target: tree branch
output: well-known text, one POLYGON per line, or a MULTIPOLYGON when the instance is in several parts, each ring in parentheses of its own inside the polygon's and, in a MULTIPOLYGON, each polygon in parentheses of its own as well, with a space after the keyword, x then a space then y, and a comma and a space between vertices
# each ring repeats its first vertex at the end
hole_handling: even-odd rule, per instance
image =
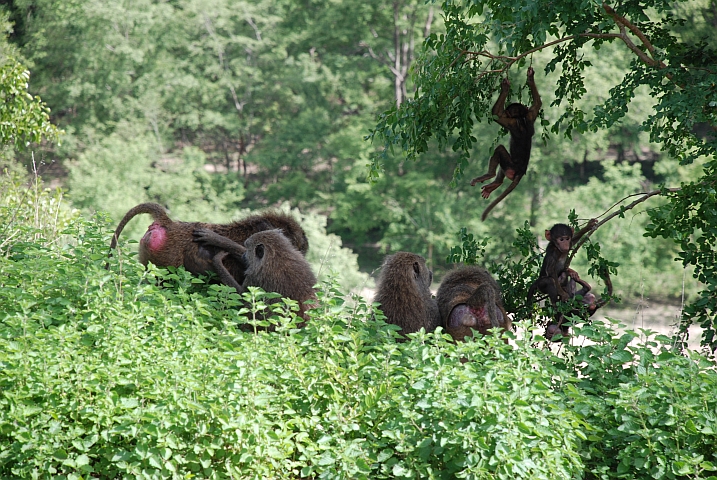
MULTIPOLYGON (((504 68, 487 70, 479 74, 478 79, 489 73, 501 73, 507 71, 513 64, 531 54, 554 45, 581 38, 600 38, 604 39, 619 38, 641 61, 650 66, 663 69, 668 67, 661 60, 657 59, 656 49, 642 31, 624 17, 615 12, 607 3, 603 3, 603 8, 618 26, 620 33, 584 33, 567 36, 533 48, 516 56, 496 55, 484 50, 478 52, 462 50, 449 66, 449 70, 460 58, 465 55, 486 57, 504 64, 504 68), (627 34, 627 30, 638 37, 650 55, 637 47, 627 34)), ((672 80, 672 74, 667 74, 668 79, 672 80)))
POLYGON ((449 70, 463 55, 481 56, 502 62, 505 66, 500 69, 493 69, 482 72, 478 77, 479 78, 489 73, 501 73, 506 71, 515 63, 531 54, 560 43, 562 43, 583 37, 590 38, 623 38, 622 34, 615 34, 605 33, 601 34, 591 33, 582 33, 561 38, 533 48, 517 56, 495 55, 485 50, 477 52, 471 51, 461 51, 454 61, 449 66, 449 70))
POLYGON ((603 215, 628 198, 637 195, 642 195, 642 196, 628 205, 620 208, 619 210, 611 214, 600 221, 579 240, 573 248, 566 262, 565 266, 566 270, 577 251, 589 238, 598 228, 613 218, 633 208, 639 204, 656 195, 658 195, 664 192, 677 192, 682 190, 678 187, 672 188, 660 189, 649 192, 645 192, 637 194, 633 194, 623 198, 614 204, 602 214, 599 216, 603 215))
MULTIPOLYGON (((655 66, 660 66, 660 68, 666 68, 666 65, 661 61, 657 60, 656 55, 656 51, 653 45, 649 41, 647 37, 634 25, 625 18, 615 12, 615 10, 605 3, 602 4, 603 8, 609 16, 610 15, 617 24, 628 28, 634 35, 638 37, 647 50, 649 51, 652 58, 648 64, 655 66)), ((623 40, 627 43, 627 37, 625 34, 623 40)), ((621 33, 624 33, 624 28, 621 28, 621 33)))

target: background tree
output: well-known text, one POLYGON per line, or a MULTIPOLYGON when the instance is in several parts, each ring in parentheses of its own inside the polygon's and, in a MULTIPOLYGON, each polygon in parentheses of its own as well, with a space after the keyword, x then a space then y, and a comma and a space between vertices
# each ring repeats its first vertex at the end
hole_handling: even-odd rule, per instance
MULTIPOLYGON (((676 185, 701 171, 701 162, 676 169, 676 162, 641 126, 656 103, 647 85, 636 89, 621 118, 608 128, 570 130, 570 137, 548 133, 564 112, 567 100, 551 89, 565 74, 561 63, 546 73, 557 45, 529 55, 537 71, 547 125, 538 127, 528 177, 483 223, 476 218, 486 205, 475 190, 460 180, 453 189, 448 186, 464 152, 427 141, 420 162, 409 162, 399 151, 382 159, 385 174, 373 185, 366 180, 366 166, 379 145, 362 141, 379 113, 397 104, 397 80, 405 102, 416 102, 416 83, 403 69, 425 71, 424 63, 439 63, 448 50, 422 52, 421 42, 430 25, 431 39, 453 38, 436 7, 416 1, 325 2, 267 0, 253 4, 220 0, 136 1, 110 5, 97 0, 71 0, 67 2, 16 0, 0 6, 13 23, 8 48, 33 71, 30 91, 41 96, 53 110, 50 118, 65 130, 62 145, 40 144, 34 156, 56 167, 45 172, 54 182, 67 187, 74 205, 86 211, 105 210, 117 221, 130 205, 153 200, 166 205, 177 219, 227 221, 247 210, 287 204, 305 214, 327 218, 326 229, 359 254, 358 261, 364 271, 373 272, 386 252, 402 249, 424 254, 438 277, 451 265, 445 261, 462 225, 479 238, 487 235, 495 239, 486 246, 486 258, 500 262, 514 253, 515 229, 527 219, 535 236, 575 208, 582 218, 600 214, 613 204, 604 192, 627 194, 654 189, 661 183, 676 185), (413 56, 423 58, 416 68, 413 56)), ((648 220, 633 210, 619 226, 606 225, 594 236, 623 266, 614 280, 617 295, 633 299, 642 295, 671 300, 680 299, 684 269, 679 263, 653 260, 677 257, 678 247, 667 240, 659 242, 641 237, 648 220)), ((608 38, 598 49, 580 48, 581 61, 596 74, 584 76, 582 97, 573 99, 573 110, 589 119, 594 106, 604 103, 637 56, 622 41, 608 38)), ((467 175, 481 174, 501 130, 493 122, 477 120, 469 109, 456 116, 455 125, 472 122, 472 159, 464 168, 467 175)), ((670 25, 671 33, 695 45, 703 32, 712 47, 709 3, 683 1, 672 17, 686 19, 685 25, 670 25)), ((514 99, 526 99, 524 68, 510 68, 514 99)), ((484 101, 492 105, 499 75, 492 74, 494 83, 482 88, 484 101)), ((423 117, 403 117, 405 128, 422 125, 423 117)), ((688 274, 685 288, 688 299, 698 288, 688 274)), ((442 139, 446 146, 461 138, 457 129, 442 139)), ((489 37, 490 52, 508 51, 489 37)), ((139 235, 145 226, 139 221, 127 234, 139 235)), ((30 164, 31 154, 18 152, 15 158, 30 164)), ((426 119, 439 119, 439 103, 426 119)), ((598 4, 594 10, 616 25, 598 4)), ((654 208, 660 201, 654 198, 643 207, 654 208)), ((560 132, 566 132, 569 122, 561 120, 560 132)), ((701 132, 711 131, 705 123, 697 125, 701 132)))

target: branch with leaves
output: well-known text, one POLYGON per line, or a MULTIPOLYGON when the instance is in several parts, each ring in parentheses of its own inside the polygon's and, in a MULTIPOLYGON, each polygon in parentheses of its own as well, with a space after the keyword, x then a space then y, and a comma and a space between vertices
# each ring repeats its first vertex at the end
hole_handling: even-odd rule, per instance
MULTIPOLYGON (((477 78, 493 73, 503 73, 509 70, 512 65, 534 53, 556 45, 581 38, 606 39, 619 39, 644 63, 652 67, 657 67, 662 69, 667 67, 663 61, 659 58, 655 48, 644 33, 632 23, 618 13, 606 3, 602 4, 603 9, 614 21, 618 27, 620 33, 592 33, 588 32, 568 36, 554 40, 528 50, 516 56, 511 56, 494 54, 486 50, 478 51, 461 51, 453 63, 465 56, 472 57, 478 56, 488 58, 492 61, 491 66, 498 62, 503 64, 503 68, 491 68, 481 73, 477 78), (640 49, 628 35, 628 31, 638 38, 648 53, 640 49)), ((672 74, 667 74, 668 78, 672 79, 672 74)))

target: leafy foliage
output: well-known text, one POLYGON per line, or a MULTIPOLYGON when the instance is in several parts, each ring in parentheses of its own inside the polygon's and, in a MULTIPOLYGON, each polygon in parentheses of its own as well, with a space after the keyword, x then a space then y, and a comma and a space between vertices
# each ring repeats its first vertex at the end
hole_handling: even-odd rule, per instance
POLYGON ((0 144, 4 145, 11 144, 18 149, 25 149, 31 142, 38 143, 44 138, 55 141, 58 137, 59 131, 50 121, 50 110, 40 98, 32 95, 28 92, 30 73, 27 69, 13 58, 0 58, 0 144))
POLYGON ((41 180, 37 178, 30 182, 22 175, 5 170, 0 177, 0 255, 6 255, 14 245, 27 243, 29 244, 38 243, 49 245, 62 244, 65 240, 60 233, 80 214, 75 210, 71 210, 63 200, 63 192, 59 189, 51 190, 43 187, 41 180))
MULTIPOLYGON (((142 269, 137 263, 112 257, 109 270, 104 269, 110 228, 102 218, 76 218, 58 232, 72 240, 61 245, 52 238, 12 242, 0 261, 0 474, 9 478, 266 478, 463 478, 484 479, 627 478, 714 479, 717 435, 714 364, 699 355, 689 358, 677 355, 664 338, 631 344, 636 334, 617 336, 599 323, 576 330, 593 343, 583 346, 563 345, 560 356, 518 338, 511 346, 492 336, 457 345, 439 332, 414 334, 410 342, 396 342, 396 328, 383 323, 381 314, 361 300, 349 304, 335 288, 325 284, 307 327, 297 330, 290 302, 275 306, 276 332, 245 333, 238 328, 266 309, 263 293, 253 288, 241 298, 228 287, 207 284, 183 270, 142 269)), ((27 191, 45 219, 55 210, 34 199, 35 190, 27 191)), ((23 224, 11 218, 12 231, 22 230, 23 224)))

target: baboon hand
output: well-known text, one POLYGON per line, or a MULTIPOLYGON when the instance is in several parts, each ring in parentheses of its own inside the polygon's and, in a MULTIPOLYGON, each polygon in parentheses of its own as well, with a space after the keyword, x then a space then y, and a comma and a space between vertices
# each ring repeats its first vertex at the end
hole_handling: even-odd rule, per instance
POLYGON ((195 228, 193 232, 194 241, 212 246, 221 247, 223 243, 224 237, 209 229, 205 228, 195 228))
POLYGON ((509 90, 510 84, 508 77, 507 76, 502 80, 501 85, 501 89, 505 91, 509 90))
POLYGON ((532 80, 534 77, 534 70, 531 65, 531 67, 528 68, 527 73, 527 77, 532 80))

